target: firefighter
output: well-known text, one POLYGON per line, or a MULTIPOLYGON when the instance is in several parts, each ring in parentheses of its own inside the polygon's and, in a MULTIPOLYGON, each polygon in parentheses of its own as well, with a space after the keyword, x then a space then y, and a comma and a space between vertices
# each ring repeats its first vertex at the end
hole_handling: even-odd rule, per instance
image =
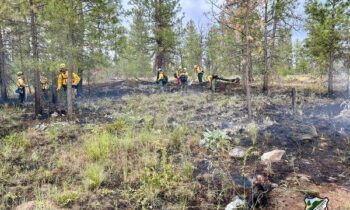
POLYGON ((213 92, 215 92, 216 86, 216 80, 218 77, 218 75, 214 75, 210 74, 208 76, 207 74, 206 80, 207 80, 209 85, 209 89, 213 92))
POLYGON ((179 75, 182 68, 180 67, 179 66, 178 70, 176 70, 174 74, 174 78, 176 79, 176 85, 180 85, 180 80, 179 75))
POLYGON ((168 78, 162 69, 159 68, 157 74, 156 84, 157 83, 159 85, 161 93, 162 92, 164 92, 164 88, 168 81, 168 78))
POLYGON ((29 86, 25 83, 24 75, 23 72, 18 72, 17 74, 18 78, 17 76, 17 83, 16 81, 17 88, 16 93, 19 94, 19 104, 22 105, 24 104, 25 99, 26 95, 26 91, 25 88, 29 86))
POLYGON ((181 86, 181 91, 183 91, 187 92, 188 80, 188 75, 187 70, 188 69, 184 68, 179 72, 179 78, 181 86))
MULTIPOLYGON (((61 64, 60 65, 60 72, 58 78, 58 86, 57 91, 60 92, 61 92, 61 103, 62 107, 60 107, 64 110, 66 110, 67 102, 67 92, 68 74, 68 70, 65 64, 63 63, 61 64)), ((73 73, 72 76, 72 88, 75 89, 76 89, 80 81, 80 77, 77 74, 73 73)))
POLYGON ((199 83, 202 83, 203 81, 204 70, 198 65, 194 65, 194 70, 197 75, 199 83))

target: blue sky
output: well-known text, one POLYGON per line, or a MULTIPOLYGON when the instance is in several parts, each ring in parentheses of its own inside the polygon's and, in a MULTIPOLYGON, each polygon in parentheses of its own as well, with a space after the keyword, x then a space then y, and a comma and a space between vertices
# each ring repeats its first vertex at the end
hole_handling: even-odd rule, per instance
MULTIPOLYGON (((185 23, 192 19, 197 24, 199 24, 205 26, 212 24, 212 20, 204 14, 211 11, 211 6, 208 0, 180 0, 181 7, 185 17, 184 20, 185 23)), ((307 35, 305 31, 301 29, 301 30, 297 31, 293 30, 293 40, 301 40, 305 39, 306 35, 307 35)), ((298 0, 299 4, 298 8, 296 12, 298 14, 302 16, 304 15, 303 5, 304 5, 305 0, 298 0)), ((121 0, 123 1, 123 5, 126 6, 128 1, 129 0, 121 0)), ((216 0, 221 2, 224 0, 216 0)))

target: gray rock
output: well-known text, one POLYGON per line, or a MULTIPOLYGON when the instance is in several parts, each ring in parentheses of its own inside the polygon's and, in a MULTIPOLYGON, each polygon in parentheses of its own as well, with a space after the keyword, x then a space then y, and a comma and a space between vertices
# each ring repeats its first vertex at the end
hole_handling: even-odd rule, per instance
POLYGON ((299 133, 300 137, 298 137, 302 140, 312 140, 314 138, 318 136, 317 129, 313 126, 304 126, 300 128, 300 135, 299 133))
POLYGON ((285 153, 285 150, 275 150, 268 152, 264 153, 261 157, 262 162, 265 164, 272 163, 272 162, 276 162, 280 161, 285 153))
POLYGON ((225 210, 233 210, 240 209, 247 205, 246 201, 241 199, 237 196, 236 196, 231 203, 228 204, 225 208, 225 210))
POLYGON ((233 158, 243 158, 247 149, 247 148, 239 146, 238 146, 234 148, 229 152, 229 156, 233 158))

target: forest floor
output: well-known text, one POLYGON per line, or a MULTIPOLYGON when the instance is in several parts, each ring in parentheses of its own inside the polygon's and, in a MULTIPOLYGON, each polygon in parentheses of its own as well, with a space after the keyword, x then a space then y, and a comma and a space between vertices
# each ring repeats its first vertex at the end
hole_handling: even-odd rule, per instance
POLYGON ((288 78, 273 86, 269 97, 260 95, 258 85, 253 85, 253 122, 248 122, 244 93, 241 86, 219 85, 217 93, 211 93, 205 85, 191 85, 186 93, 180 93, 175 85, 170 85, 165 93, 159 93, 156 85, 147 81, 122 80, 91 86, 88 97, 78 99, 75 121, 68 121, 63 117, 52 117, 40 120, 34 119, 33 108, 30 102, 24 109, 8 106, 0 107, 0 209, 188 209, 224 209, 237 195, 243 200, 251 201, 253 181, 261 175, 269 183, 276 183, 260 209, 305 209, 304 197, 316 196, 329 198, 329 210, 350 210, 350 102, 346 94, 337 93, 333 98, 327 98, 317 80, 301 78, 288 78), (262 154, 277 149, 286 151, 281 160, 265 164, 261 159, 262 154), (296 87, 298 94, 296 109, 293 113, 291 103, 291 87, 296 87), (231 155, 233 149, 243 151, 243 155, 231 155))

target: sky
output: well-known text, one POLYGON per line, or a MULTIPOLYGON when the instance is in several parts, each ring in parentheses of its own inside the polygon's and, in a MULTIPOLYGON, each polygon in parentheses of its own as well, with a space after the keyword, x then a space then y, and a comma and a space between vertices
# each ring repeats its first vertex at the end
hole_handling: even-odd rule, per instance
MULTIPOLYGON (((207 1, 209 0, 180 0, 180 4, 182 8, 182 12, 184 13, 184 23, 185 23, 192 19, 197 25, 202 25, 206 27, 209 25, 213 24, 211 17, 210 19, 210 14, 208 14, 211 10, 211 4, 207 1)), ((301 28, 299 31, 293 30, 292 37, 294 43, 297 40, 304 40, 306 37, 306 32, 301 28)), ((303 8, 305 0, 298 0, 299 4, 299 5, 296 12, 302 16, 304 15, 304 10, 303 8)), ((127 4, 128 0, 122 0, 125 9, 126 7, 127 9, 127 4)), ((224 0, 218 0, 222 2, 224 0)))

